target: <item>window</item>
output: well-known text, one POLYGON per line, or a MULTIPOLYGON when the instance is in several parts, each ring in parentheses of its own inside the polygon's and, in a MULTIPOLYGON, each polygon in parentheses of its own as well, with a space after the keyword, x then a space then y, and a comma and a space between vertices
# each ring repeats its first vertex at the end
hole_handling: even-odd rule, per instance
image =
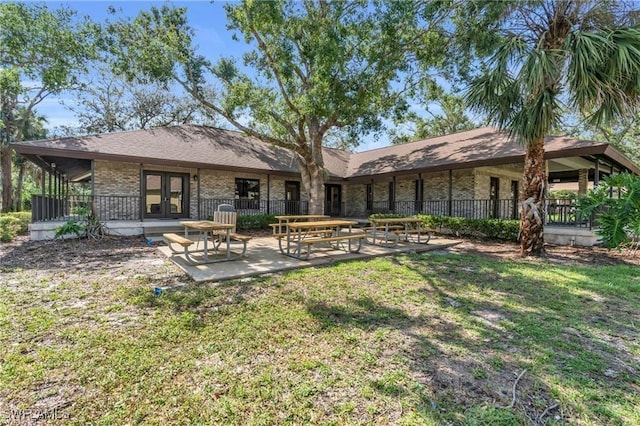
POLYGON ((366 194, 366 211, 372 211, 373 209, 373 184, 369 183, 370 184, 366 184, 366 190, 365 188, 366 194))
POLYGON ((259 209, 260 195, 260 184, 259 180, 253 179, 248 179, 236 178, 235 182, 236 186, 235 193, 235 207, 237 210, 244 209, 252 209, 254 210, 259 209))

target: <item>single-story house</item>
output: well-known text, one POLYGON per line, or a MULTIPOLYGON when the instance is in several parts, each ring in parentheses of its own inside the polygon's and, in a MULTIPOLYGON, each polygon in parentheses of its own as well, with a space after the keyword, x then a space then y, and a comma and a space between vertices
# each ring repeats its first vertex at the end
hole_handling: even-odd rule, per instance
MULTIPOLYGON (((234 131, 193 125, 171 127, 15 143, 11 145, 17 152, 43 169, 42 194, 34 197, 32 204, 33 217, 32 238, 43 238, 52 236, 52 221, 64 221, 84 206, 91 205, 98 217, 110 226, 130 227, 133 232, 144 232, 145 222, 173 219, 201 219, 209 217, 219 204, 233 204, 240 214, 283 214, 306 213, 307 207, 293 151, 272 146, 234 131), (81 197, 74 192, 72 183, 84 182, 89 194, 81 197)), ((494 128, 486 127, 469 131, 356 153, 330 148, 324 148, 326 173, 325 196, 325 215, 365 218, 373 212, 421 213, 468 217, 517 218, 525 148, 494 128)), ((640 174, 640 168, 609 144, 564 137, 550 137, 545 142, 545 156, 549 182, 575 182, 581 193, 604 176, 624 171, 640 174)))

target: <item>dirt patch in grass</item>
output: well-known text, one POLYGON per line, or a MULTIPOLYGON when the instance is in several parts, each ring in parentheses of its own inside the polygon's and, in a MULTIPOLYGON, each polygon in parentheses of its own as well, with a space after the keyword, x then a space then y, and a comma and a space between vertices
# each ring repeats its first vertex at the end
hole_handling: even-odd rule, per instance
MULTIPOLYGON (((0 266, 7 268, 19 267, 26 269, 67 269, 80 268, 85 272, 93 270, 102 270, 123 264, 142 273, 148 272, 154 260, 160 261, 167 259, 156 250, 159 243, 148 244, 144 237, 106 237, 99 241, 79 239, 40 241, 32 241, 25 237, 19 237, 10 243, 0 243, 0 266)), ((543 256, 526 260, 570 266, 617 265, 623 264, 640 265, 640 253, 632 252, 628 250, 609 250, 599 247, 587 247, 547 245, 543 256)), ((463 242, 447 250, 456 253, 468 253, 503 259, 517 260, 521 258, 518 244, 495 241, 473 240, 463 240, 463 242)), ((265 237, 271 234, 267 231, 255 231, 246 233, 256 237, 265 237)))
MULTIPOLYGON (((640 253, 627 250, 610 250, 600 247, 585 247, 552 245, 546 244, 544 254, 538 258, 530 258, 525 260, 549 263, 568 266, 624 265, 640 265, 640 253)), ((519 244, 494 241, 474 240, 465 240, 460 244, 448 250, 452 252, 476 254, 495 258, 517 260, 522 260, 520 253, 520 248, 519 244)))

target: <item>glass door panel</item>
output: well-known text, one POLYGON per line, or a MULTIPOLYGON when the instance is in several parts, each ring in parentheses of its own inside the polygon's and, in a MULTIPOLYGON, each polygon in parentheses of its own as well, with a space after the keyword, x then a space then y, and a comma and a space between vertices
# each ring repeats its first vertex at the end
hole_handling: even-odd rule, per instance
POLYGON ((189 216, 189 174, 158 172, 144 172, 144 182, 145 218, 184 218, 189 216))

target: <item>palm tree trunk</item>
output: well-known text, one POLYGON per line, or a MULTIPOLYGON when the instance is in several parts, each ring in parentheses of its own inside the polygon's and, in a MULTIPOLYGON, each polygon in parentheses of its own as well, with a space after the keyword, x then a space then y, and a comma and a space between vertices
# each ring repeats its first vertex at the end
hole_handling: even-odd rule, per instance
POLYGON ((537 256, 544 253, 544 221, 545 217, 544 202, 544 195, 546 179, 544 171, 544 139, 540 138, 532 143, 527 145, 523 179, 523 194, 521 202, 521 256, 537 256))

